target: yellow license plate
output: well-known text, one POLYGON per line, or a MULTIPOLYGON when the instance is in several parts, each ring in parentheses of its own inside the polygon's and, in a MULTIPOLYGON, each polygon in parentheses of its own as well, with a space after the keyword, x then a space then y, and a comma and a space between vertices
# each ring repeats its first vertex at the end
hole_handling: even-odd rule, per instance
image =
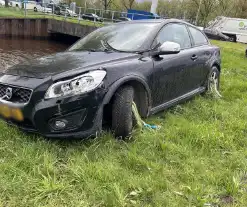
POLYGON ((12 118, 18 121, 23 121, 24 119, 23 115, 21 110, 17 108, 13 108, 6 105, 0 104, 0 115, 1 115, 5 118, 10 119, 8 118, 12 118))

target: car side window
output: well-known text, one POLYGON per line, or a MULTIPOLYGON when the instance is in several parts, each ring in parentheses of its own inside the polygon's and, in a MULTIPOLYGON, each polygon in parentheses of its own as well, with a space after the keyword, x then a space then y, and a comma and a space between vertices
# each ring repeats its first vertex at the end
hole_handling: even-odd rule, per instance
POLYGON ((187 29, 185 25, 183 24, 169 24, 162 28, 157 37, 155 41, 153 46, 154 46, 160 43, 161 44, 162 44, 167 41, 175 42, 176 43, 180 44, 181 48, 182 49, 191 48, 191 42, 189 34, 187 29))
POLYGON ((194 44, 197 46, 208 44, 208 41, 204 34, 200 31, 192 27, 189 27, 190 32, 194 41, 194 44))

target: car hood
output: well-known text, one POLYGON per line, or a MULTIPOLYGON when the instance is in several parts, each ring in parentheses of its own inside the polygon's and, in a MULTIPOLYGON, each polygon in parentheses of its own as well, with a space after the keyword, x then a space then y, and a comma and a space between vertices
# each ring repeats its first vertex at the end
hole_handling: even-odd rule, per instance
POLYGON ((114 52, 110 53, 104 52, 62 52, 64 53, 59 53, 52 55, 43 57, 36 59, 30 60, 20 64, 14 66, 5 71, 5 74, 12 75, 37 78, 41 79, 60 74, 70 71, 81 73, 91 70, 99 69, 101 66, 132 58, 138 54, 130 53, 118 53, 114 52))

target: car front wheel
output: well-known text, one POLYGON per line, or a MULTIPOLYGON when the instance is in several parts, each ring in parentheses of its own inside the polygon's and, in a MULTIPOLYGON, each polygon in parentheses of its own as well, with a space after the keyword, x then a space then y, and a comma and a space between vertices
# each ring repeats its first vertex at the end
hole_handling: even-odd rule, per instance
POLYGON ((119 89, 116 93, 114 99, 112 109, 112 129, 115 135, 115 137, 120 138, 125 138, 131 135, 132 130, 133 126, 133 122, 132 105, 134 98, 134 91, 133 87, 129 86, 124 86, 119 89))

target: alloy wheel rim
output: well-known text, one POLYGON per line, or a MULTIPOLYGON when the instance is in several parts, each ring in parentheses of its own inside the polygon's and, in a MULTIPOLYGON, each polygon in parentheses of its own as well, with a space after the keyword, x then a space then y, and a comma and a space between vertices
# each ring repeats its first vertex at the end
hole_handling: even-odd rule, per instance
POLYGON ((212 72, 212 73, 210 77, 209 84, 209 88, 211 88, 216 84, 217 87, 218 85, 218 77, 216 72, 212 72))

